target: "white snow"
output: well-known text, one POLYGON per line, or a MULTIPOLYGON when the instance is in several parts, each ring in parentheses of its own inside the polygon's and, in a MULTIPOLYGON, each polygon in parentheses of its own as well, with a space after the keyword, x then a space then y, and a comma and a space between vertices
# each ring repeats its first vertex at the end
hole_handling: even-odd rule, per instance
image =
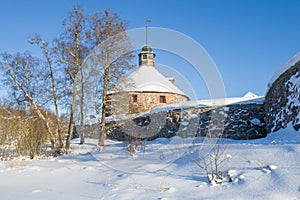
MULTIPOLYGON (((185 108, 197 107, 210 106, 221 106, 233 104, 248 104, 252 103, 255 104, 259 104, 263 102, 264 101, 264 97, 262 96, 250 96, 246 95, 242 97, 231 97, 227 98, 211 99, 204 100, 190 101, 180 103, 176 104, 173 104, 162 107, 153 108, 152 110, 160 110, 185 108)), ((227 111, 229 110, 225 110, 223 111, 227 111)))
MULTIPOLYGON (((286 119, 290 114, 290 117, 293 113, 293 110, 298 109, 300 106, 300 100, 299 96, 300 88, 300 72, 296 72, 295 74, 291 76, 289 80, 285 82, 285 86, 287 87, 289 95, 286 98, 286 106, 282 107, 281 110, 278 111, 276 115, 275 122, 280 123, 286 119)), ((295 124, 300 120, 300 114, 299 112, 297 116, 294 116, 294 119, 289 122, 291 122, 295 124)), ((276 126, 273 126, 272 131, 275 130, 276 126)), ((278 102, 280 103, 279 99, 278 102)))
POLYGON ((271 87, 274 82, 278 79, 281 74, 282 74, 291 67, 297 63, 300 59, 300 50, 299 52, 286 62, 273 76, 268 84, 268 90, 271 87))
POLYGON ((131 91, 140 92, 164 92, 180 94, 185 96, 187 95, 183 92, 172 83, 171 82, 168 78, 164 77, 156 68, 152 66, 143 65, 138 68, 138 70, 133 72, 125 81, 120 83, 119 87, 120 87, 122 91, 126 91, 133 92, 131 91))
POLYGON ((250 92, 248 92, 242 97, 249 98, 254 98, 259 97, 257 95, 249 91, 250 92))
POLYGON ((153 141, 146 142, 144 148, 140 148, 134 157, 130 156, 123 142, 107 140, 106 146, 102 152, 96 152, 96 141, 88 139, 86 144, 80 146, 78 140, 74 140, 72 145, 73 153, 61 157, 44 160, 36 160, 20 159, 0 162, 0 190, 1 198, 6 200, 13 199, 32 200, 63 199, 67 200, 82 199, 250 199, 300 199, 300 155, 300 139, 299 132, 294 131, 290 125, 289 128, 270 134, 267 138, 247 141, 226 140, 226 151, 224 155, 230 159, 224 167, 232 177, 232 181, 214 185, 208 183, 204 171, 197 167, 195 163, 191 158, 199 153, 199 145, 206 145, 205 140, 189 138, 183 139, 179 137, 169 138, 160 138, 153 141))
MULTIPOLYGON (((290 79, 286 84, 290 85, 288 87, 288 89, 290 94, 292 94, 287 97, 287 104, 290 108, 299 107, 300 107, 300 100, 299 96, 300 88, 300 72, 298 72, 292 76, 291 77, 290 79)), ((292 113, 292 110, 287 108, 285 108, 285 112, 288 113, 292 113)), ((300 113, 298 113, 297 119, 300 120, 300 113)))
MULTIPOLYGON (((152 109, 148 112, 153 113, 175 109, 180 109, 196 107, 216 106, 222 106, 234 104, 259 104, 263 103, 264 99, 264 97, 262 96, 258 96, 254 95, 256 96, 233 97, 227 98, 212 99, 202 100, 192 101, 182 102, 177 104, 173 104, 165 106, 152 108, 152 109)), ((224 109, 225 113, 230 108, 225 107, 224 109)))
MULTIPOLYGON (((149 114, 158 113, 164 111, 166 112, 170 110, 193 108, 211 106, 222 106, 234 104, 262 104, 265 99, 263 96, 258 96, 250 92, 247 93, 247 94, 242 97, 218 98, 220 99, 211 99, 192 101, 188 101, 175 104, 173 104, 157 107, 152 108, 150 111, 142 113, 132 114, 123 114, 110 116, 105 119, 108 121, 120 121, 134 118, 144 116, 149 114)), ((224 107, 224 112, 226 112, 230 109, 228 107, 224 107)))
POLYGON ((257 118, 254 118, 250 120, 251 123, 259 126, 263 126, 265 124, 263 123, 257 118))

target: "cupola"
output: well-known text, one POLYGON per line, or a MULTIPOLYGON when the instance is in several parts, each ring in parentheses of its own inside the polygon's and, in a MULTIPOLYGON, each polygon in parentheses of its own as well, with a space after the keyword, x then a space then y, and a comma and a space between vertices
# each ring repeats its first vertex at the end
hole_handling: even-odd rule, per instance
POLYGON ((151 47, 147 45, 146 45, 142 47, 142 51, 138 54, 139 58, 139 66, 143 66, 144 65, 149 66, 153 66, 154 68, 155 62, 155 53, 153 52, 151 47))

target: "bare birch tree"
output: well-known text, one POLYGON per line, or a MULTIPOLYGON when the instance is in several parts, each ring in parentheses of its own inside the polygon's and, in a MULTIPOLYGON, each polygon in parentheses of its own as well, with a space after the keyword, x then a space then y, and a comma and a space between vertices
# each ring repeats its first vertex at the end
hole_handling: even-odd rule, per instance
POLYGON ((57 77, 55 77, 53 69, 54 67, 54 62, 55 62, 50 48, 49 47, 49 43, 43 39, 40 35, 36 35, 31 39, 30 43, 38 45, 41 49, 46 60, 46 63, 48 67, 48 76, 50 77, 51 83, 51 94, 52 98, 51 98, 54 105, 55 111, 55 117, 57 130, 58 144, 59 151, 63 151, 64 146, 62 132, 63 132, 61 126, 60 120, 60 116, 58 104, 58 99, 56 81, 57 77))
POLYGON ((106 136, 106 119, 105 119, 108 109, 109 104, 108 93, 109 89, 113 88, 116 84, 126 72, 129 69, 133 67, 130 63, 132 56, 130 49, 130 43, 125 32, 127 28, 127 22, 121 19, 117 13, 111 13, 109 9, 106 9, 103 14, 95 13, 92 18, 90 37, 91 40, 94 41, 94 45, 97 50, 93 50, 98 57, 98 62, 102 76, 99 84, 102 85, 101 116, 100 129, 101 127, 100 135, 98 143, 98 148, 102 150, 106 136))
POLYGON ((63 22, 63 26, 66 30, 61 34, 60 38, 55 40, 57 45, 56 52, 60 58, 59 60, 61 64, 66 66, 66 73, 71 85, 70 90, 71 98, 70 109, 70 113, 67 137, 65 147, 67 151, 70 147, 70 142, 72 137, 73 131, 75 110, 76 106, 76 101, 78 88, 78 84, 79 74, 82 66, 83 60, 86 56, 88 51, 86 44, 86 34, 87 30, 86 21, 87 19, 82 8, 78 6, 76 6, 66 19, 63 22))
POLYGON ((81 144, 84 140, 83 125, 84 127, 86 90, 90 83, 91 79, 95 80, 94 71, 101 72, 101 76, 100 81, 98 76, 97 82, 101 87, 101 134, 99 138, 99 146, 103 146, 106 135, 106 124, 105 117, 108 110, 108 91, 114 87, 132 66, 130 63, 132 56, 128 39, 125 33, 127 22, 121 19, 118 15, 107 10, 103 14, 97 13, 91 16, 86 16, 82 8, 76 5, 63 22, 64 30, 60 36, 54 40, 54 45, 50 47, 48 42, 39 36, 34 37, 30 42, 39 46, 43 53, 46 62, 42 62, 28 53, 15 55, 4 53, 1 56, 1 68, 6 78, 6 82, 11 88, 11 94, 19 105, 30 106, 44 122, 51 141, 52 148, 63 149, 64 140, 63 129, 60 122, 59 104, 63 102, 69 107, 69 119, 66 137, 65 150, 69 150, 73 132, 74 119, 76 108, 79 105, 80 112, 81 144), (41 111, 41 105, 49 102, 50 98, 55 108, 56 126, 56 130, 51 128, 46 118, 41 111), (64 83, 64 90, 58 92, 57 78, 53 72, 56 65, 62 70, 65 76, 64 83), (95 62, 92 67, 88 67, 84 61, 91 50, 96 57, 95 62), (46 64, 47 70, 43 68, 46 64), (44 95, 43 99, 40 95, 44 95), (60 100, 58 96, 62 97, 60 100))
POLYGON ((49 121, 45 115, 42 111, 41 106, 43 104, 44 98, 43 94, 44 94, 43 90, 45 90, 45 76, 41 61, 27 52, 23 54, 19 53, 14 54, 4 53, 0 54, 0 68, 4 79, 4 83, 9 89, 9 91, 17 103, 25 108, 26 106, 33 110, 37 115, 43 122, 48 134, 49 134, 52 149, 57 149, 56 144, 55 135, 50 125, 49 121))

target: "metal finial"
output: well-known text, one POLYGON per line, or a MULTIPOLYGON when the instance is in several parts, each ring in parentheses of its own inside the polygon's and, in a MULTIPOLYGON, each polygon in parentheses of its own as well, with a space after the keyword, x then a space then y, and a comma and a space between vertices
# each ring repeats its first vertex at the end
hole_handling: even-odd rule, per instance
POLYGON ((146 46, 148 43, 148 23, 153 21, 149 20, 151 19, 146 19, 146 46))

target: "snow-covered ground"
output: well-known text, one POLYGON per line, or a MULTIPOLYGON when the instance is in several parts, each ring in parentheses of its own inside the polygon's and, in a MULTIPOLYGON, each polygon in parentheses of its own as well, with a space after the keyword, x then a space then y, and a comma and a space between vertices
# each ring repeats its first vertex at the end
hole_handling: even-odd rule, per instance
POLYGON ((5 200, 28 199, 32 200, 63 199, 144 199, 270 199, 300 199, 300 134, 291 129, 286 129, 275 133, 271 133, 267 138, 248 141, 242 141, 226 140, 226 153, 232 157, 225 167, 233 177, 233 182, 225 182, 219 185, 212 185, 207 182, 204 171, 198 168, 192 158, 196 156, 200 146, 208 143, 204 140, 183 139, 176 137, 168 139, 160 138, 151 142, 147 142, 144 147, 140 149, 134 157, 130 156, 123 143, 109 140, 103 152, 95 152, 96 141, 88 139, 86 145, 77 145, 78 140, 73 141, 73 153, 61 157, 45 160, 16 160, 0 163, 0 198, 5 200))

